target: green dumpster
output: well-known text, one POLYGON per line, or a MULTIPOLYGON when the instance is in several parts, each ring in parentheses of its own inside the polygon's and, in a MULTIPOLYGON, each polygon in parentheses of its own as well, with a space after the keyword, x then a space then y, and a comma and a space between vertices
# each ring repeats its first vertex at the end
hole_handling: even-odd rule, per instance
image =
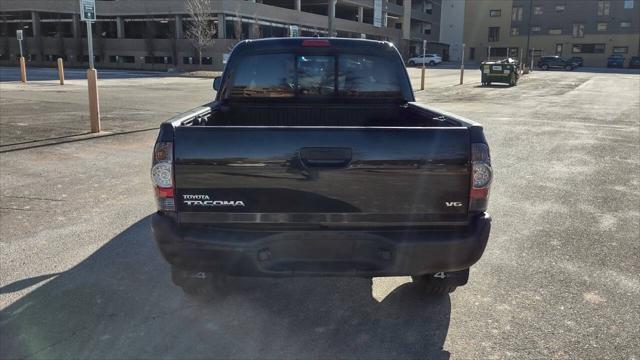
POLYGON ((510 58, 508 59, 493 61, 486 61, 481 63, 481 79, 482 85, 490 85, 493 83, 505 83, 510 85, 508 86, 516 86, 519 78, 518 67, 517 62, 510 58))

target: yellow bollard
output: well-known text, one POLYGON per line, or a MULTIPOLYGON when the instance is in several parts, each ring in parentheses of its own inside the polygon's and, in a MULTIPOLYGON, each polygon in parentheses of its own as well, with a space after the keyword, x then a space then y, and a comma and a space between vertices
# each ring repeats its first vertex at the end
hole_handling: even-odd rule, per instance
POLYGON ((99 104, 97 82, 97 71, 92 68, 87 71, 88 88, 89 96, 90 120, 92 133, 97 133, 101 131, 100 116, 99 104))
POLYGON ((25 59, 24 57, 20 57, 19 61, 20 63, 20 74, 21 82, 25 83, 27 82, 26 71, 26 66, 25 59))
POLYGON ((62 58, 58 58, 57 62, 58 66, 58 73, 59 77, 60 85, 64 85, 65 80, 64 75, 64 69, 63 60, 62 58))

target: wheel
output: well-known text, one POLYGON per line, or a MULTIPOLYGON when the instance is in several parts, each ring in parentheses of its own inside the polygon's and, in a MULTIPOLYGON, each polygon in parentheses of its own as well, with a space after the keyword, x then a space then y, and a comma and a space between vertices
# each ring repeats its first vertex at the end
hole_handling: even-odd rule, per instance
POLYGON ((510 77, 509 86, 515 86, 517 84, 517 80, 514 74, 510 77))
POLYGON ((435 60, 434 62, 433 60, 429 62, 430 67, 431 66, 435 66, 435 60))
POLYGON ((173 283, 181 288, 186 295, 197 300, 205 301, 211 299, 214 295, 221 294, 225 288, 227 278, 221 275, 208 272, 185 270, 172 266, 171 273, 173 283))
POLYGON ((432 281, 434 274, 419 276, 412 276, 413 283, 417 285, 421 290, 421 291, 427 295, 444 295, 452 293, 456 290, 457 286, 444 283, 437 281, 432 281))
POLYGON ((549 68, 550 67, 546 64, 542 64, 541 67, 542 70, 548 70, 549 68))
POLYGON ((575 68, 572 67, 574 66, 569 65, 565 66, 565 70, 567 71, 571 71, 575 68))
POLYGON ((411 66, 415 66, 415 62, 412 60, 408 62, 408 65, 411 66))
POLYGON ((431 295, 445 295, 454 292, 458 286, 466 285, 469 275, 469 269, 452 272, 440 272, 433 274, 428 274, 417 276, 412 276, 413 283, 421 289, 424 294, 431 295))

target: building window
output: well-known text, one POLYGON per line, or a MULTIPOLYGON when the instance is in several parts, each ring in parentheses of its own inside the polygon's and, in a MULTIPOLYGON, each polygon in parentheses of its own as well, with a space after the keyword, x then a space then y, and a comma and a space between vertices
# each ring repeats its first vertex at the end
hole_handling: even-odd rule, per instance
POLYGON ((432 14, 433 10, 433 4, 430 2, 425 2, 424 5, 424 12, 427 14, 432 14))
POLYGON ((518 36, 519 34, 519 28, 517 27, 512 27, 511 30, 511 35, 514 36, 518 36))
POLYGON ((497 42, 499 41, 499 37, 500 27, 489 27, 488 30, 488 41, 491 42, 497 42))
POLYGON ((634 0, 624 0, 624 9, 633 9, 634 7, 634 0))
POLYGON ((604 53, 605 51, 605 44, 574 44, 572 48, 572 52, 575 53, 604 53))
POLYGON ((626 46, 615 46, 617 47, 613 47, 613 53, 628 53, 628 47, 626 46))
POLYGON ((495 10, 490 10, 490 14, 489 12, 490 17, 500 17, 501 15, 501 10, 499 9, 495 10))
POLYGON ((552 29, 550 29, 549 32, 550 35, 561 35, 562 33, 562 29, 556 28, 552 29))
POLYGON ((535 6, 534 9, 534 15, 542 15, 543 13, 543 7, 541 6, 535 6))
POLYGON ((427 23, 426 22, 423 26, 423 32, 426 36, 427 35, 431 34, 432 26, 431 24, 427 23))
POLYGON ((531 29, 532 32, 539 32, 541 31, 541 27, 539 26, 532 26, 531 29))
POLYGON ((523 15, 523 8, 521 7, 515 7, 513 8, 512 9, 512 21, 522 21, 523 15))
POLYGON ((566 7, 566 5, 562 4, 555 6, 555 10, 557 13, 561 13, 565 11, 566 7))
POLYGON ((609 15, 610 11, 610 1, 606 0, 599 0, 597 5, 598 7, 597 11, 597 15, 602 16, 604 16, 609 15))
POLYGON ((620 27, 623 28, 630 28, 631 26, 631 22, 620 22, 620 27))
POLYGON ((557 55, 561 56, 562 54, 563 46, 564 45, 560 43, 555 45, 555 51, 556 55, 557 55))
POLYGON ((584 37, 584 24, 573 24, 573 37, 584 37))
POLYGON ((608 27, 608 23, 604 22, 600 22, 598 23, 597 24, 597 31, 606 31, 608 27))

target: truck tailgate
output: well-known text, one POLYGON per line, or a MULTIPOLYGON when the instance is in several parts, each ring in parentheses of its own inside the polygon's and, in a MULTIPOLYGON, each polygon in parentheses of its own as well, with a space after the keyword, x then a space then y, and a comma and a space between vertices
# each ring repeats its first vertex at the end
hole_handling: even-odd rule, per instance
POLYGON ((181 223, 208 224, 252 223, 267 224, 382 224, 448 224, 466 222, 470 182, 470 145, 468 129, 463 127, 433 128, 345 127, 298 127, 182 126, 175 129, 174 146, 175 186, 178 215, 181 223))

